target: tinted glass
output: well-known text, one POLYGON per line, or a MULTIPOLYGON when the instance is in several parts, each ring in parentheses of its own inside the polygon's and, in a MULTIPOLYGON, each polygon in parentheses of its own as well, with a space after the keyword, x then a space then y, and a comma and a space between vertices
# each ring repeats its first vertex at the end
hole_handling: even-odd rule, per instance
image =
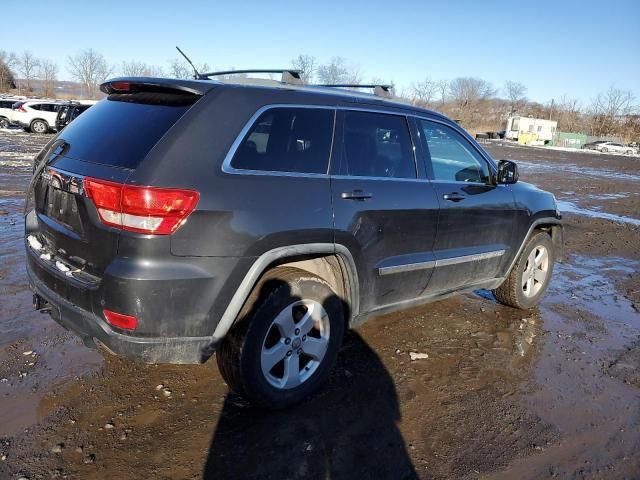
POLYGON ((40 104, 32 104, 30 105, 26 105, 30 108, 36 110, 41 110, 42 105, 40 104))
POLYGON ((330 154, 335 111, 329 109, 309 108, 274 108, 263 113, 256 121, 238 148, 231 163, 232 167, 240 169, 308 173, 326 173, 330 154))
POLYGON ((160 139, 188 109, 190 105, 171 106, 142 104, 105 99, 86 111, 78 120, 70 123, 59 136, 70 144, 67 156, 86 161, 134 169, 160 139))
POLYGON ((405 117, 383 114, 347 111, 344 115, 344 120, 341 173, 345 175, 390 178, 416 178, 416 172, 411 141, 405 117))
POLYGON ((428 147, 435 180, 458 182, 467 182, 488 183, 490 179, 488 165, 480 155, 463 136, 450 127, 438 123, 420 120, 421 127, 428 147))
POLYGON ((58 121, 63 122, 67 117, 69 110, 72 107, 67 106, 63 106, 60 110, 58 114, 57 119, 58 121))

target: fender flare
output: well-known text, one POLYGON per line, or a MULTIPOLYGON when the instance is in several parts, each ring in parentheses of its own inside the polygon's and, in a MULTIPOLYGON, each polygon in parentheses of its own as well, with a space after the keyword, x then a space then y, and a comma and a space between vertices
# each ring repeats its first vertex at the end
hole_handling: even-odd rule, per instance
POLYGON ((359 313, 359 287, 357 270, 352 255, 346 247, 340 244, 326 243, 312 243, 308 244, 301 244, 279 247, 268 251, 259 256, 246 274, 233 296, 216 327, 211 339, 214 346, 225 337, 254 287, 261 276, 268 268, 275 261, 303 255, 325 254, 336 255, 341 259, 346 271, 344 273, 347 277, 347 285, 350 295, 351 319, 359 313))
POLYGON ((563 259, 564 253, 564 238, 563 231, 564 227, 562 222, 560 219, 553 217, 544 217, 535 220, 531 224, 508 268, 506 271, 506 276, 510 272, 523 250, 527 241, 530 237, 535 228, 541 225, 549 225, 553 227, 552 236, 553 245, 558 249, 558 253, 555 258, 560 261, 563 259), (554 233, 557 228, 558 233, 554 233))

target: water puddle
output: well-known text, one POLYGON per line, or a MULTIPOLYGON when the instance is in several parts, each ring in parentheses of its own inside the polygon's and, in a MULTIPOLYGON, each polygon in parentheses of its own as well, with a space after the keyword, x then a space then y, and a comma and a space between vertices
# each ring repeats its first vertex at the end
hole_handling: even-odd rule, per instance
MULTIPOLYGON (((0 137, 0 160, 0 179, 0 300, 0 437, 15 434, 37 422, 41 416, 38 411, 41 400, 52 391, 74 381, 79 377, 99 370, 102 364, 102 355, 87 348, 77 339, 58 325, 48 316, 32 311, 32 294, 28 285, 25 268, 22 213, 24 201, 24 191, 29 181, 31 160, 27 161, 29 168, 21 168, 21 155, 7 150, 17 146, 2 144, 0 137)), ((37 151, 43 138, 23 138, 19 133, 10 138, 28 141, 30 151, 37 151)))
POLYGON ((527 409, 536 413, 543 422, 552 423, 559 431, 563 439, 558 445, 540 447, 540 453, 517 461, 494 478, 541 478, 545 477, 578 478, 593 477, 614 478, 603 473, 608 471, 610 465, 616 464, 616 478, 630 478, 637 473, 637 454, 640 444, 639 416, 640 398, 638 390, 609 375, 606 370, 617 352, 634 344, 640 337, 640 313, 634 310, 631 302, 617 291, 615 282, 635 273, 640 266, 640 262, 631 262, 627 259, 572 256, 569 263, 557 265, 552 283, 540 310, 544 323, 542 353, 535 370, 535 379, 538 389, 522 398, 527 409))
POLYGON ((566 200, 557 200, 558 209, 563 213, 568 213, 591 217, 592 218, 598 218, 636 226, 640 226, 640 219, 633 218, 592 209, 585 208, 581 207, 574 203, 566 200))
POLYGON ((570 173, 578 175, 590 176, 618 180, 624 180, 636 182, 640 181, 640 175, 636 175, 627 173, 623 173, 608 169, 597 169, 571 164, 555 165, 518 160, 516 164, 525 172, 529 172, 566 173, 570 173))

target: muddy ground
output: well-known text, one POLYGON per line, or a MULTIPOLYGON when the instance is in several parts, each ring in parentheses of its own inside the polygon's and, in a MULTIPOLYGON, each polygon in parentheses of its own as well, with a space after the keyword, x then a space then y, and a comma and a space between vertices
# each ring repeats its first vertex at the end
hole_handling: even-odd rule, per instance
POLYGON ((0 130, 0 478, 175 479, 218 478, 411 478, 432 479, 465 478, 581 478, 640 479, 640 159, 491 144, 485 145, 495 158, 515 158, 521 166, 521 178, 555 192, 566 215, 567 262, 558 266, 542 307, 524 313, 496 303, 490 292, 481 291, 371 321, 348 336, 330 383, 319 395, 286 412, 260 412, 229 392, 212 362, 198 366, 149 366, 92 352, 46 316, 33 312, 23 264, 22 229, 22 196, 29 178, 31 157, 49 137, 0 130), (427 353, 427 358, 411 361, 409 352, 427 353))

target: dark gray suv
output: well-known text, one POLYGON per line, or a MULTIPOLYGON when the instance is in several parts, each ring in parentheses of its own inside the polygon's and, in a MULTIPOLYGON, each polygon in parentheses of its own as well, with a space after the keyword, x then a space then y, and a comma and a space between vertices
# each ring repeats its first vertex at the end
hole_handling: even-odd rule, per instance
POLYGON ((458 292, 482 288, 492 289, 498 301, 519 308, 532 308, 541 300, 562 247, 562 227, 554 196, 518 180, 516 164, 507 160, 496 163, 464 130, 443 115, 378 96, 333 88, 278 82, 266 85, 222 83, 218 81, 124 78, 102 84, 106 97, 63 130, 36 157, 26 219, 27 266, 36 309, 48 311, 58 323, 80 335, 89 347, 98 344, 115 353, 151 362, 204 363, 215 352, 222 375, 232 388, 263 407, 282 408, 311 394, 329 375, 346 329, 377 315, 433 301, 458 292))

